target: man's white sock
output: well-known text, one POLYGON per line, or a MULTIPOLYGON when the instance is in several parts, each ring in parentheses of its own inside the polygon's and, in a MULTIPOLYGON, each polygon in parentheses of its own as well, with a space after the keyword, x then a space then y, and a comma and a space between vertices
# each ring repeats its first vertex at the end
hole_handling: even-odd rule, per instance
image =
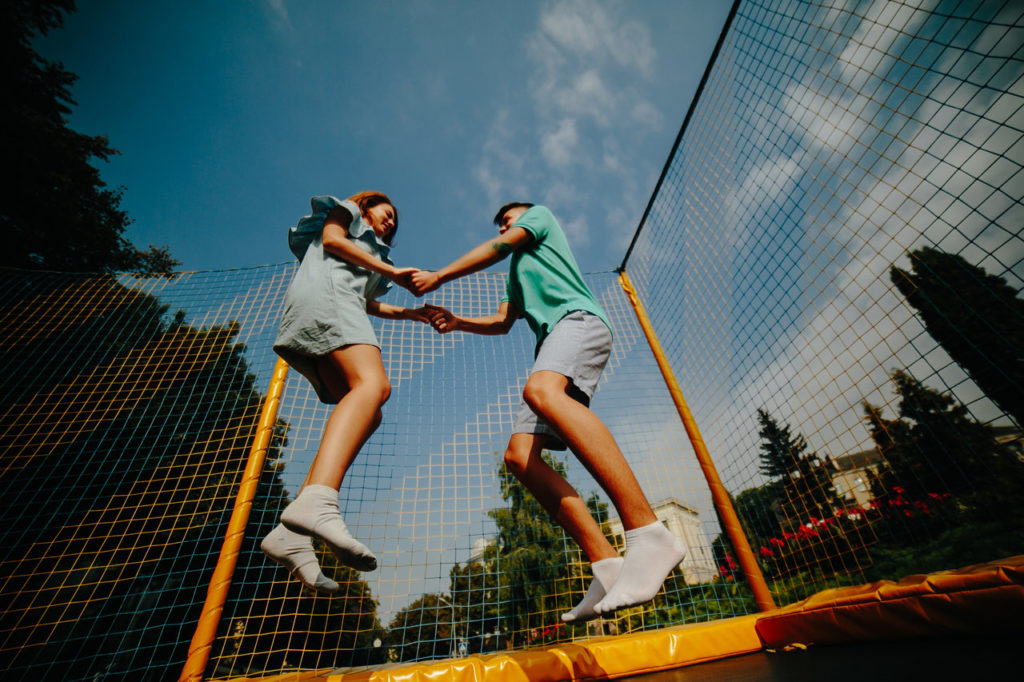
POLYGON ((600 616, 594 610, 594 606, 599 602, 614 583, 620 572, 623 562, 622 557, 611 557, 591 563, 591 566, 594 576, 582 600, 571 610, 561 615, 561 621, 566 622, 584 622, 600 616))
POLYGON ((287 569, 289 573, 309 589, 322 594, 332 594, 339 589, 338 583, 326 577, 322 572, 309 537, 293 533, 279 523, 262 541, 260 547, 267 556, 287 569))
POLYGON ((625 536, 626 549, 623 565, 617 580, 604 598, 594 606, 594 610, 599 614, 607 614, 619 609, 647 602, 657 594, 667 576, 685 555, 685 545, 668 530, 659 520, 644 527, 626 531, 625 536))
POLYGON ((377 565, 376 557, 367 547, 352 537, 338 511, 338 491, 324 485, 306 485, 296 499, 286 507, 281 516, 281 522, 287 529, 299 534, 312 536, 324 542, 341 563, 360 571, 373 571, 377 565))

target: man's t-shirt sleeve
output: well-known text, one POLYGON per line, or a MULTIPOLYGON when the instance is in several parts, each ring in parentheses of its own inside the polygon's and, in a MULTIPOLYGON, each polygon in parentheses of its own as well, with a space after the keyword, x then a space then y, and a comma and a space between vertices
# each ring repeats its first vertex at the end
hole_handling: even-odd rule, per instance
POLYGON ((526 229, 533 237, 537 241, 541 241, 547 237, 550 227, 554 219, 553 215, 546 207, 540 206, 533 206, 522 214, 513 226, 517 226, 526 229))

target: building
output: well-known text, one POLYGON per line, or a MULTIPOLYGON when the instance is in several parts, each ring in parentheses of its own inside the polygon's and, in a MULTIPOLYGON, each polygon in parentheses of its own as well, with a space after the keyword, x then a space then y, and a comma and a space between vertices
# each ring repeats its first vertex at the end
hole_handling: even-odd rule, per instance
POLYGON ((833 458, 827 458, 826 464, 832 470, 832 482, 838 497, 844 501, 849 506, 864 507, 874 498, 870 488, 870 483, 872 472, 881 462, 881 457, 876 448, 833 458))
MULTIPOLYGON (((700 521, 698 512, 684 505, 674 498, 666 498, 652 504, 652 509, 659 520, 686 545, 686 555, 680 564, 679 568, 688 584, 709 582, 717 576, 717 567, 708 541, 700 521)), ((614 537, 614 543, 621 549, 624 545, 624 532, 620 519, 610 518, 608 522, 614 537)))

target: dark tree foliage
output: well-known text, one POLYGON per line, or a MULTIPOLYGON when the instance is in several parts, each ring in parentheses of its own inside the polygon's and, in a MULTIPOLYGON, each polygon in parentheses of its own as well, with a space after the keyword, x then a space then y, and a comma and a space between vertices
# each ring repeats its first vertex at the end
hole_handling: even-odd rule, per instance
POLYGON ((800 460, 804 457, 807 448, 806 441, 802 435, 793 436, 788 425, 780 425, 766 410, 758 409, 757 414, 760 426, 759 435, 762 439, 761 450, 759 455, 761 472, 767 477, 773 479, 785 479, 791 477, 797 472, 800 460))
MULTIPOLYGON (((5 669, 11 679, 114 680, 159 681, 178 678, 233 508, 239 478, 254 436, 263 399, 246 359, 236 323, 198 330, 152 296, 122 286, 112 276, 26 274, 0 270, 5 324, 0 329, 0 347, 6 370, 0 380, 0 512, 2 516, 0 570, 0 641, 6 653, 5 669)), ((249 671, 306 663, 339 666, 381 660, 372 640, 383 635, 367 583, 320 552, 325 571, 342 584, 342 595, 316 599, 258 551, 258 540, 273 527, 287 498, 276 467, 288 425, 278 422, 222 622, 223 634, 213 653, 231 667, 249 671), (302 649, 286 641, 300 626, 308 629, 302 649)))
POLYGON ((778 482, 776 488, 782 493, 779 500, 782 514, 790 524, 804 524, 812 517, 820 519, 832 516, 833 510, 841 506, 832 481, 831 471, 814 452, 808 453, 806 440, 802 434, 793 435, 788 425, 779 423, 765 410, 759 409, 757 413, 762 441, 760 458, 762 473, 778 482))
POLYGON ((872 438, 883 459, 872 484, 875 498, 883 501, 892 498, 898 487, 911 500, 921 500, 936 494, 952 494, 964 504, 970 500, 988 507, 1000 497, 1017 495, 1024 480, 1024 464, 997 441, 991 428, 972 419, 965 407, 948 394, 926 387, 903 369, 891 374, 899 400, 898 419, 885 419, 880 408, 864 402, 865 419, 872 438))
POLYGON ((447 658, 454 655, 455 639, 453 631, 457 617, 454 612, 456 608, 445 595, 425 594, 397 613, 392 620, 388 630, 388 644, 397 660, 403 662, 437 658, 447 658))
POLYGON ((892 266, 890 276, 894 284, 918 312, 929 333, 969 375, 983 392, 1019 424, 1024 426, 1024 303, 1005 279, 987 274, 985 270, 969 263, 961 257, 927 247, 908 253, 911 264, 911 272, 892 266))
MULTIPOLYGON (((559 526, 554 522, 540 504, 503 465, 499 471, 502 496, 509 506, 492 509, 487 513, 499 528, 495 556, 506 581, 503 593, 503 618, 516 646, 527 644, 531 631, 556 626, 560 623, 559 615, 572 608, 574 595, 570 590, 572 564, 577 564, 578 549, 559 526)), ((560 475, 565 476, 565 464, 547 455, 546 460, 560 475)))
POLYGON ((743 490, 734 498, 734 507, 752 544, 759 546, 765 544, 769 538, 781 536, 783 530, 773 508, 784 495, 781 482, 772 482, 767 484, 743 490))
POLYGON ((123 271, 168 274, 179 264, 163 246, 139 251, 123 235, 131 220, 120 207, 122 189, 107 189, 92 161, 105 161, 117 152, 104 136, 83 135, 68 128, 68 118, 75 103, 71 96, 71 86, 77 78, 60 64, 43 59, 31 46, 34 39, 62 26, 65 15, 76 10, 74 0, 7 0, 0 11, 0 31, 4 66, 0 73, 0 138, 8 171, 0 190, 0 227, 7 240, 0 257, 0 265, 70 272, 110 272, 123 271))

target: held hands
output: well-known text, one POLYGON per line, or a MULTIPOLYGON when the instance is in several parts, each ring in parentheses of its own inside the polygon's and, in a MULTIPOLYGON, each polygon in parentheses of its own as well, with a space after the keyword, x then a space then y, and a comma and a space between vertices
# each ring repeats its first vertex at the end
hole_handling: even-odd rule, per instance
POLYGON ((444 334, 458 329, 458 321, 455 315, 443 307, 428 304, 416 311, 418 312, 423 311, 427 318, 427 322, 440 334, 444 334))
POLYGON ((411 275, 411 285, 410 290, 418 297, 435 290, 440 286, 440 278, 436 273, 427 271, 419 270, 411 275))
POLYGON ((409 320, 416 321, 431 325, 437 332, 442 334, 457 330, 457 320, 453 313, 442 307, 429 304, 422 307, 414 309, 406 308, 403 317, 409 320))
POLYGON ((395 268, 393 273, 390 277, 395 283, 411 292, 418 297, 435 290, 441 285, 440 280, 437 274, 432 272, 422 270, 412 267, 406 267, 402 268, 395 268))
POLYGON ((414 309, 410 308, 405 309, 404 318, 411 321, 421 322, 425 324, 432 324, 432 312, 429 306, 419 307, 414 309))
POLYGON ((395 268, 393 274, 389 277, 393 282, 415 294, 418 296, 412 285, 412 277, 415 273, 419 272, 417 268, 411 267, 404 267, 402 268, 395 268))

